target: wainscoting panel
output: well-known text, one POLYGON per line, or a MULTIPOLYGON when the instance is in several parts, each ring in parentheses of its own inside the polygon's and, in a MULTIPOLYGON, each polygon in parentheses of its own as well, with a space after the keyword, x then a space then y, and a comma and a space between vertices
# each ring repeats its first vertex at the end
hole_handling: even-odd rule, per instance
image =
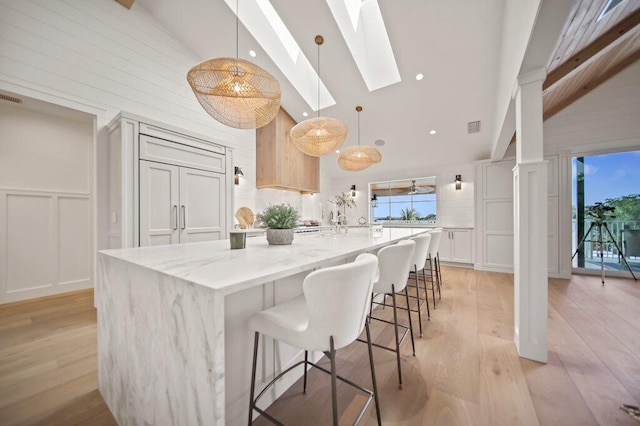
POLYGON ((12 190, 0 190, 0 239, 6 243, 0 245, 0 304, 84 288, 91 286, 91 234, 89 222, 91 216, 90 199, 89 194, 77 194, 12 190))

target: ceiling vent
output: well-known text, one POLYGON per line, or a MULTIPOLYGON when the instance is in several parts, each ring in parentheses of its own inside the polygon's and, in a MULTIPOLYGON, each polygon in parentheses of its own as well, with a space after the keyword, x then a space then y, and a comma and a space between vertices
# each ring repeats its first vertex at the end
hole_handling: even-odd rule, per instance
POLYGON ((480 133, 481 123, 480 121, 473 121, 467 123, 468 131, 469 134, 476 133, 480 133))
POLYGON ((614 9, 614 8, 620 4, 623 0, 608 0, 608 1, 605 6, 601 13, 596 20, 596 22, 598 22, 614 9))
POLYGON ((15 97, 7 95, 0 93, 0 100, 8 101, 9 102, 18 103, 18 104, 22 102, 22 99, 15 97))

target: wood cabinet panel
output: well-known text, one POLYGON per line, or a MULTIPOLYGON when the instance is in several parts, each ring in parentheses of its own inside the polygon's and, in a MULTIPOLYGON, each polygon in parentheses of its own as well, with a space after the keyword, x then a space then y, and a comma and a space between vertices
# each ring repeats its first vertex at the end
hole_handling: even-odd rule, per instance
POLYGON ((297 149, 290 140, 289 131, 297 124, 285 110, 280 109, 275 119, 270 123, 256 131, 256 188, 272 188, 296 191, 304 193, 314 193, 319 192, 319 158, 306 155, 297 149))

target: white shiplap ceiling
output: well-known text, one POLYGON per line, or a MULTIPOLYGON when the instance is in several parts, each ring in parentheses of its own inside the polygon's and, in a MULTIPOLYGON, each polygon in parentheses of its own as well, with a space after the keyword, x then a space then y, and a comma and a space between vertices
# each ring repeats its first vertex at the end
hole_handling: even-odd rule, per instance
MULTIPOLYGON (((380 178, 401 168, 412 172, 448 164, 460 164, 490 157, 498 73, 504 0, 462 0, 454 1, 432 0, 378 0, 401 78, 401 82, 373 91, 369 91, 336 23, 326 0, 270 0, 273 6, 312 65, 316 66, 317 47, 313 41, 316 34, 323 35, 325 42, 321 48, 321 78, 336 102, 334 106, 323 109, 320 114, 341 119, 351 130, 344 146, 357 144, 355 105, 362 105, 364 109, 361 115, 361 143, 371 145, 379 138, 387 143, 379 148, 383 156, 383 161, 361 173, 380 178), (482 121, 481 133, 467 134, 467 121, 482 121), (414 77, 420 72, 425 78, 419 82, 414 77), (428 132, 432 129, 438 130, 434 136, 428 132)), ((177 38, 203 60, 222 56, 235 56, 235 15, 224 0, 138 0, 133 7, 143 7, 177 38)), ((240 57, 251 60, 271 72, 280 82, 282 89, 282 106, 298 121, 304 120, 303 110, 313 116, 313 111, 245 28, 240 24, 239 48, 240 57), (249 58, 249 49, 257 51, 257 57, 249 58)), ((337 153, 323 158, 321 164, 323 171, 333 178, 353 175, 339 169, 336 163, 337 153)))

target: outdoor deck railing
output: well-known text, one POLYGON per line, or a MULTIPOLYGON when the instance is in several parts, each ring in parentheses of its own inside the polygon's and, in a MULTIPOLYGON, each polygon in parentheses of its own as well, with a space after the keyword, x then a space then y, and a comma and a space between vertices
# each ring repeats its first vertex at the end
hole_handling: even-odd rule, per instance
MULTIPOLYGON (((619 247, 624 251, 625 250, 623 232, 627 230, 640 230, 640 221, 623 221, 615 220, 605 222, 619 247)), ((594 226, 585 240, 583 249, 586 260, 599 260, 599 243, 598 228, 594 226)), ((602 245, 603 243, 602 251, 605 261, 608 259, 620 262, 620 254, 610 237, 603 227, 602 245)), ((640 255, 633 253, 623 253, 628 262, 640 262, 640 255)), ((577 247, 578 241, 574 241, 577 234, 577 221, 574 219, 573 224, 574 246, 573 250, 575 251, 577 247)), ((589 230, 591 224, 591 220, 585 220, 585 233, 589 230)))

